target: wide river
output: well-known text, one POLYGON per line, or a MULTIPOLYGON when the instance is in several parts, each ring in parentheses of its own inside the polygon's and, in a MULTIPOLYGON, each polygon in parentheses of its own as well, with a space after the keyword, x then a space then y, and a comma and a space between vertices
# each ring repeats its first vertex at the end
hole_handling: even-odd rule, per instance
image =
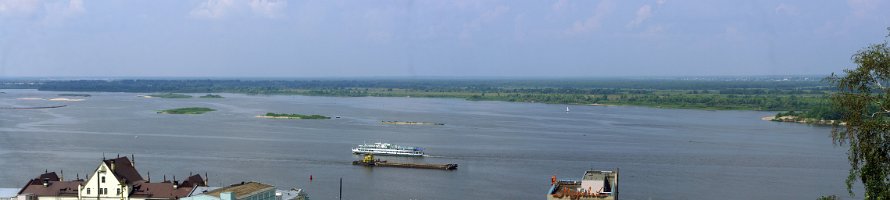
POLYGON ((66 105, 62 108, 33 110, 0 110, 0 187, 18 188, 45 170, 62 171, 68 180, 95 170, 102 158, 135 154, 136 168, 145 176, 150 172, 152 181, 157 182, 164 176, 182 178, 192 173, 208 173, 210 186, 222 186, 244 181, 257 181, 272 184, 281 189, 304 188, 312 199, 337 199, 339 181, 342 177, 344 199, 544 199, 550 186, 550 176, 577 179, 588 169, 620 169, 620 198, 625 199, 815 199, 822 195, 836 194, 847 199, 844 182, 847 172, 846 147, 833 146, 830 137, 830 128, 789 123, 762 121, 761 117, 774 114, 770 112, 663 109, 627 106, 571 106, 571 112, 565 112, 566 105, 477 101, 454 99, 412 98, 279 96, 254 96, 223 93, 224 99, 169 99, 137 97, 137 93, 94 93, 78 102, 53 101, 30 98, 57 98, 60 93, 31 90, 0 90, 0 107, 66 105), (435 163, 457 163, 461 166, 456 171, 393 168, 368 168, 350 165, 360 156, 351 155, 350 148, 363 143, 378 141, 423 147, 429 156, 424 158, 379 157, 388 160, 435 163), (291 120, 254 118, 266 112, 313 114, 342 117, 328 120, 291 120), (156 114, 158 110, 194 106, 214 108, 218 111, 198 115, 156 114), (385 125, 384 120, 438 122, 447 125, 385 125))

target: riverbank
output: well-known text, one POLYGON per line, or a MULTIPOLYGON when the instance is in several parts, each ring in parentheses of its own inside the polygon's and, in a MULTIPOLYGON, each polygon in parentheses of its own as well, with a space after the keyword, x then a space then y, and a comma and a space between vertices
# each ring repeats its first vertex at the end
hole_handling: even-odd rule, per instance
POLYGON ((458 98, 473 101, 497 101, 581 105, 629 105, 662 108, 696 109, 709 110, 753 110, 766 111, 809 110, 825 102, 826 95, 831 93, 830 86, 817 80, 822 77, 758 77, 742 80, 734 78, 713 77, 699 80, 679 79, 655 79, 647 80, 631 79, 553 80, 531 79, 501 80, 318 80, 275 80, 253 81, 231 80, 139 80, 117 81, 44 81, 32 86, 38 90, 79 92, 102 91, 106 92, 181 93, 235 93, 265 95, 295 95, 351 97, 403 97, 458 98))
POLYGON ((846 124, 837 120, 827 120, 808 118, 801 117, 795 116, 783 116, 779 117, 773 116, 765 116, 760 119, 765 121, 784 122, 799 123, 803 124, 820 125, 828 126, 837 125, 844 126, 846 124))
POLYGON ((177 99, 192 98, 192 96, 188 95, 172 93, 168 93, 164 94, 158 94, 142 95, 138 95, 138 97, 149 98, 166 98, 177 99))
POLYGON ((173 109, 163 110, 156 112, 159 114, 203 114, 209 112, 215 111, 215 109, 200 107, 187 107, 185 108, 181 108, 173 109))
POLYGON ((293 114, 273 113, 267 113, 264 115, 260 115, 256 116, 257 118, 278 119, 330 119, 331 117, 320 115, 313 115, 293 114))

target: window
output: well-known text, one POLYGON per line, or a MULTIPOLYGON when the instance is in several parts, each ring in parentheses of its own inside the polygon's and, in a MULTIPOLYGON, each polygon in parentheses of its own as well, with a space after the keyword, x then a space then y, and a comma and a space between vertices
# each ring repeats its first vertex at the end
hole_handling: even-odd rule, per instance
POLYGON ((117 193, 115 194, 120 195, 121 194, 121 190, 119 187, 116 191, 117 193))
POLYGON ((107 189, 108 188, 102 188, 103 192, 103 194, 108 194, 107 189))
POLYGON ((86 194, 90 194, 90 188, 87 188, 86 190, 86 194))
POLYGON ((103 175, 101 178, 101 183, 105 183, 105 178, 103 175))

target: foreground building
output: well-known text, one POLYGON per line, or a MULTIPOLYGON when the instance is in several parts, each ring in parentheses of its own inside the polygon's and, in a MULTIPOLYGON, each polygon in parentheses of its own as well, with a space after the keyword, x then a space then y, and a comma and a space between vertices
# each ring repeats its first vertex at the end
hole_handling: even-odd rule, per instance
POLYGON ((105 200, 171 200, 186 197, 197 187, 207 185, 206 179, 198 175, 193 175, 180 182, 174 178, 173 182, 166 180, 156 183, 144 179, 137 171, 134 163, 128 157, 118 157, 116 158, 103 160, 91 176, 86 179, 65 180, 54 172, 47 172, 31 180, 18 192, 17 200, 82 200, 86 199, 105 200))
POLYGON ((618 199, 618 176, 619 178, 618 168, 614 171, 587 170, 580 181, 574 180, 557 180, 555 176, 550 180, 552 185, 547 195, 547 200, 553 200, 570 199, 574 200, 578 199, 583 200, 613 200, 618 199))
POLYGON ((275 186, 257 182, 242 182, 238 184, 234 184, 226 187, 199 187, 188 197, 179 200, 308 200, 308 195, 304 193, 301 189, 283 190, 276 190, 275 186))

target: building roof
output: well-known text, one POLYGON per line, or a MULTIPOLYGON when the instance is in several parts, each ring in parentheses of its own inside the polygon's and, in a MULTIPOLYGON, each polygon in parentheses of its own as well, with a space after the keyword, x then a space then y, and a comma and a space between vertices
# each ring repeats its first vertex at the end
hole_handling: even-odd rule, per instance
POLYGON ((78 192, 78 187, 84 182, 81 180, 76 180, 74 181, 48 181, 46 186, 43 185, 43 183, 35 185, 33 184, 26 185, 18 194, 33 194, 39 196, 77 196, 78 192))
POLYGON ((125 156, 126 157, 120 157, 112 159, 103 160, 104 163, 111 168, 113 173, 119 180, 121 182, 128 184, 141 181, 144 181, 143 177, 139 174, 135 167, 129 159, 125 156))
POLYGON ((168 182, 154 183, 140 182, 133 185, 134 189, 129 197, 163 198, 175 199, 188 196, 192 191, 194 187, 174 187, 174 183, 168 182))
POLYGON ((77 196, 77 192, 78 186, 85 182, 82 180, 62 181, 55 172, 47 172, 36 177, 36 178, 29 180, 25 186, 19 190, 18 194, 32 194, 40 196, 77 196))
POLYGON ((548 193, 548 199, 569 199, 592 200, 608 200, 617 198, 617 187, 618 171, 587 170, 582 177, 581 181, 573 180, 560 180, 554 183, 548 193), (583 184, 592 183, 598 182, 602 184, 603 189, 589 188, 591 186, 583 186, 583 184))
POLYGON ((206 186, 206 182, 205 179, 200 176, 200 174, 194 174, 196 175, 192 175, 185 180, 180 184, 178 185, 181 187, 191 187, 202 186, 206 186))
POLYGON ((223 187, 216 187, 202 186, 198 186, 194 188, 194 190, 188 195, 190 196, 194 196, 206 193, 207 192, 212 191, 223 187))
POLYGON ((237 199, 241 199, 253 194, 269 189, 274 189, 274 186, 266 184, 255 182, 242 182, 242 183, 229 186, 221 188, 205 193, 205 195, 214 196, 218 196, 224 192, 233 192, 237 199))

